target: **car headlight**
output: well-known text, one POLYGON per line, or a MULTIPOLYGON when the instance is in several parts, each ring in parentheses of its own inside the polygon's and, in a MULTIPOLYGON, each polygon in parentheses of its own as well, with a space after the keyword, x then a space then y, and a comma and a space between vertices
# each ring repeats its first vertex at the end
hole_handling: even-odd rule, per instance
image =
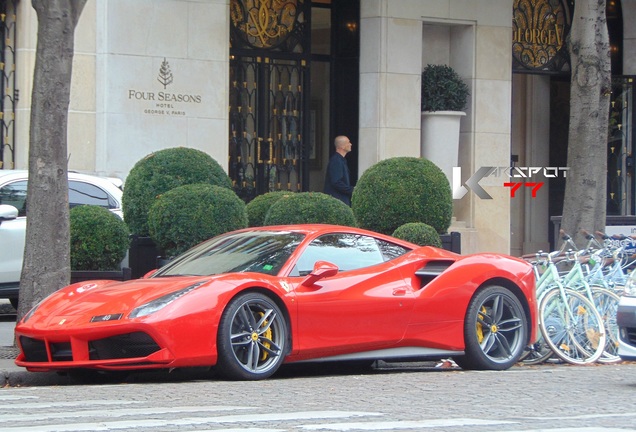
POLYGON ((627 280, 624 287, 623 295, 632 297, 636 297, 636 270, 634 270, 630 275, 627 280))
POLYGON ((202 281, 182 289, 160 297, 142 305, 136 308, 129 314, 128 318, 136 318, 146 316, 156 312, 162 309, 181 297, 208 281, 202 281))
POLYGON ((48 299, 49 296, 47 296, 47 297, 39 302, 33 307, 30 310, 23 318, 22 321, 22 323, 26 323, 34 314, 36 311, 45 300, 48 299))

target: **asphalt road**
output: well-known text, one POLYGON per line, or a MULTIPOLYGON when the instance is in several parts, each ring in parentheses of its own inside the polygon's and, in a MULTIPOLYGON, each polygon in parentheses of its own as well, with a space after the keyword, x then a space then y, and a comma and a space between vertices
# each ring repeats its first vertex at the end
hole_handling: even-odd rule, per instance
MULTIPOLYGON (((537 366, 516 366, 504 372, 465 371, 458 368, 436 367, 436 362, 404 363, 379 363, 365 370, 320 364, 297 366, 285 366, 271 379, 255 382, 231 382, 218 379, 213 370, 199 369, 138 373, 111 381, 79 380, 53 373, 33 373, 12 369, 13 379, 0 388, 0 429, 4 432, 90 431, 119 430, 146 432, 182 431, 269 432, 342 431, 565 432, 615 432, 636 431, 636 362, 607 365, 576 366, 554 363, 537 366)), ((13 342, 13 321, 5 317, 0 320, 0 347, 13 342)))
POLYGON ((381 365, 369 371, 326 370, 319 366, 284 370, 269 380, 254 382, 227 382, 202 372, 198 375, 160 374, 137 375, 120 383, 79 385, 75 384, 54 384, 0 389, 3 410, 0 416, 0 430, 5 432, 90 431, 116 430, 137 431, 203 431, 248 432, 361 431, 546 432, 622 432, 636 430, 636 364, 629 364, 580 367, 552 364, 536 367, 517 366, 505 372, 480 372, 424 367, 418 364, 381 365))

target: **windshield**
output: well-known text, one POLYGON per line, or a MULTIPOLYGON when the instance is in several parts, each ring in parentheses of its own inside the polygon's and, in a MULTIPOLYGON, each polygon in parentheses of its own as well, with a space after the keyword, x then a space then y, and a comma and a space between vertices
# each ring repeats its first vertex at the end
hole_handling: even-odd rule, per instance
POLYGON ((304 234, 299 233, 275 231, 254 231, 222 235, 214 238, 195 247, 155 273, 152 277, 188 275, 204 276, 235 272, 255 272, 276 275, 287 261, 304 237, 304 234))

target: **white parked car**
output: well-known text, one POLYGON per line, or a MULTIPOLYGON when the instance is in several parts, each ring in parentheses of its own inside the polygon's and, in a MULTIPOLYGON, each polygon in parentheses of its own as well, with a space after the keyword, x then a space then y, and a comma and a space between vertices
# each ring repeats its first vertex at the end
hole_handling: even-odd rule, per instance
MULTIPOLYGON (((14 306, 17 306, 19 283, 24 253, 26 224, 26 202, 28 170, 0 170, 0 298, 8 298, 14 306)), ((121 186, 121 180, 94 176, 72 172, 69 172, 69 203, 71 207, 88 204, 101 206, 106 208, 122 217, 121 202, 122 193, 121 186)))
POLYGON ((625 285, 624 290, 617 308, 616 321, 619 328, 618 354, 624 361, 636 361, 636 270, 633 270, 630 275, 625 285))

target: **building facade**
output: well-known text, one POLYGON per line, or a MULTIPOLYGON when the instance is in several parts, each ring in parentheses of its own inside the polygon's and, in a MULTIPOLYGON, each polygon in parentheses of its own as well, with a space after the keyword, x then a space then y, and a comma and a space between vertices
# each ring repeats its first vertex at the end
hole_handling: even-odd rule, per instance
MULTIPOLYGON (((291 0, 287 2, 247 0, 88 0, 75 33, 75 52, 68 131, 69 169, 124 178, 138 160, 159 149, 180 146, 202 149, 218 161, 233 179, 237 193, 247 199, 270 190, 321 191, 334 136, 345 134, 351 138, 355 149, 348 157, 354 181, 375 162, 396 156, 422 156, 421 72, 428 63, 452 65, 470 87, 469 103, 461 122, 457 165, 461 170, 448 177, 453 186, 461 186, 482 167, 554 167, 567 143, 567 119, 562 108, 567 105, 567 61, 555 71, 519 68, 513 42, 532 37, 533 32, 522 34, 516 14, 524 8, 562 7, 566 14, 573 2, 561 0, 291 0)), ((561 183, 546 179, 546 187, 534 192, 525 186, 512 196, 510 188, 502 185, 510 179, 504 171, 485 176, 478 183, 492 199, 483 199, 471 190, 454 201, 454 219, 450 230, 462 232, 462 252, 493 251, 517 255, 550 247, 552 224, 549 217, 559 214, 558 199, 561 183)), ((3 66, 2 169, 27 168, 29 139, 30 100, 37 35, 37 17, 29 1, 7 0, 1 2, 5 37, 3 66)), ((618 76, 636 75, 636 29, 628 24, 636 19, 636 0, 607 0, 621 11, 612 24, 616 42, 613 53, 621 62, 612 73, 618 76)), ((623 134, 620 182, 629 182, 632 112, 631 107, 619 120, 623 134)), ((554 29, 533 33, 556 46, 570 15, 563 15, 554 29)), ((626 184, 619 193, 631 201, 632 187, 626 184)), ((619 213, 634 214, 633 205, 620 205, 619 213)))

